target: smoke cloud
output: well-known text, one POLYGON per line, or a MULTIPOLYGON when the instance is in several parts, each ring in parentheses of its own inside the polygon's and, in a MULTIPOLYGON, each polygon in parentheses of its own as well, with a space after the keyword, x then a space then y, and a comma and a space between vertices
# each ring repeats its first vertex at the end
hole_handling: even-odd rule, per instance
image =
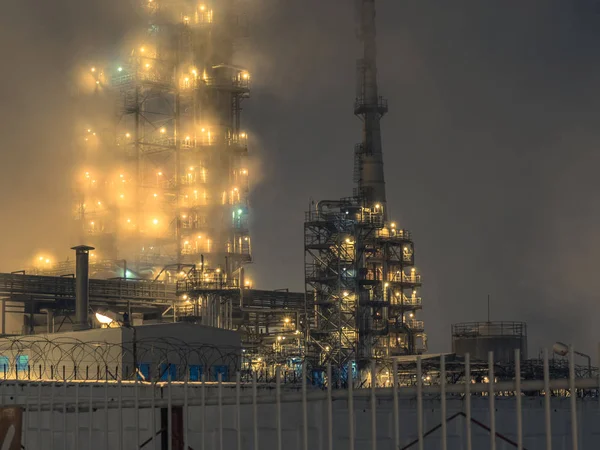
MULTIPOLYGON (((479 2, 463 0, 446 5, 432 1, 408 2, 378 1, 380 92, 389 99, 390 112, 382 121, 390 217, 415 235, 417 264, 424 277, 424 315, 431 351, 450 351, 450 323, 487 319, 487 294, 492 296, 492 320, 527 320, 531 354, 557 340, 572 343, 582 351, 593 352, 600 336, 591 322, 598 312, 596 262, 600 254, 598 191, 597 113, 599 106, 597 49, 600 43, 598 5, 584 1, 479 2)), ((302 224, 309 199, 337 198, 352 193, 352 147, 360 138, 360 122, 352 116, 356 50, 353 2, 250 0, 245 5, 250 34, 241 63, 248 66, 255 82, 251 100, 244 104, 245 121, 253 139, 251 152, 261 168, 261 181, 252 192, 254 279, 257 287, 303 289, 303 251, 302 224)), ((57 0, 52 2, 15 2, 5 5, 0 21, 0 45, 5 61, 0 70, 0 118, 3 146, 0 182, 2 211, 0 269, 17 271, 41 248, 65 258, 71 241, 65 225, 69 222, 75 116, 72 71, 92 57, 110 57, 139 18, 129 3, 114 0, 94 1, 57 0)))

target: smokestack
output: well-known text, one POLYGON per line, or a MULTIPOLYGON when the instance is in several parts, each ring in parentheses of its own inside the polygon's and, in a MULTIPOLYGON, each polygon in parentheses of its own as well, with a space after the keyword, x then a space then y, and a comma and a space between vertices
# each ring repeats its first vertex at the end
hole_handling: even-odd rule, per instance
POLYGON ((388 109, 386 100, 379 96, 377 81, 377 57, 375 11, 375 0, 361 0, 357 2, 359 26, 358 34, 362 45, 363 58, 358 61, 358 89, 354 112, 363 122, 363 141, 355 148, 355 180, 357 184, 358 195, 369 208, 379 203, 383 208, 384 217, 388 216, 385 208, 386 198, 380 120, 388 109))
POLYGON ((75 330, 85 330, 89 328, 88 318, 89 304, 89 251, 94 250, 94 248, 89 246, 81 245, 71 248, 76 251, 76 319, 75 330))

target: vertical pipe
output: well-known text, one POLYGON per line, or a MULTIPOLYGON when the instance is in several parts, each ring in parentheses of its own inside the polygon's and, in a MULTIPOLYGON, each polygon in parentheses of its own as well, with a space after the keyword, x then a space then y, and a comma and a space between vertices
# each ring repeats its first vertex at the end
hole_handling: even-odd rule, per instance
POLYGON ((422 365, 422 358, 419 354, 416 361, 417 365, 417 422, 418 444, 418 450, 424 450, 423 422, 423 388, 422 365))
POLYGON ((371 366, 371 386, 370 395, 371 417, 371 446, 372 450, 377 450, 377 432, 376 409, 377 404, 376 401, 376 365, 375 361, 372 361, 371 366))
POLYGON ((545 421, 546 450, 552 450, 552 442, 551 419, 551 394, 550 387, 549 364, 549 359, 548 350, 546 347, 544 350, 544 393, 545 421))
POLYGON ((307 365, 305 360, 302 366, 302 408, 303 420, 302 418, 303 426, 303 449, 308 450, 308 418, 307 395, 307 365))
POLYGON ((348 381, 348 404, 349 426, 349 450, 355 450, 355 431, 354 416, 353 381, 352 362, 349 362, 348 365, 347 377, 348 381))
POLYGON ((253 371, 252 388, 253 410, 253 426, 254 450, 259 450, 258 422, 258 417, 257 394, 257 373, 253 371))
POLYGON ((241 403, 240 399, 241 391, 241 377, 240 372, 237 372, 236 377, 236 405, 237 439, 237 450, 242 450, 242 446, 241 429, 242 426, 241 421, 241 403))
POLYGON ((516 348, 515 351, 515 387, 517 422, 517 446, 518 450, 523 450, 523 435, 522 412, 522 402, 521 379, 521 364, 520 349, 516 348))
POLYGON ((219 450, 224 450, 223 437, 223 402, 222 379, 222 374, 218 372, 218 416, 219 438, 219 450))
POLYGON ((82 245, 71 248, 76 251, 76 289, 75 295, 76 303, 76 315, 77 329, 82 330, 89 328, 88 322, 89 300, 89 252, 94 249, 93 247, 82 245))
POLYGON ((400 447, 399 413, 398 390, 399 381, 398 378, 398 365, 395 359, 392 366, 393 374, 393 410, 394 432, 394 449, 399 449, 400 447))
POLYGON ((1 301, 2 318, 1 327, 1 331, 2 335, 5 335, 6 333, 6 301, 7 300, 3 299, 1 301))
POLYGON ((446 420, 447 416, 447 409, 446 386, 446 374, 445 355, 442 354, 440 357, 440 384, 441 406, 441 428, 442 446, 442 450, 447 450, 447 424, 446 420))
POLYGON ((570 395, 571 417, 572 450, 578 450, 578 438, 577 415, 577 393, 575 387, 575 372, 574 349, 572 345, 569 348, 569 387, 570 395))
POLYGON ((281 410, 281 366, 277 366, 276 371, 276 420, 277 442, 277 450, 283 450, 282 443, 282 433, 281 410))
POLYGON ((471 417, 471 396, 470 387, 471 381, 470 358, 470 354, 466 352, 465 357, 465 404, 466 428, 467 450, 472 450, 471 417))
POLYGON ((488 354, 488 362, 489 396, 490 424, 490 450, 496 450, 496 434, 495 411, 495 403, 494 380, 495 376, 494 367, 494 358, 493 353, 491 350, 488 354))
POLYGON ((330 361, 327 365, 327 420, 328 424, 327 447, 328 450, 333 450, 333 416, 332 383, 332 369, 330 361))

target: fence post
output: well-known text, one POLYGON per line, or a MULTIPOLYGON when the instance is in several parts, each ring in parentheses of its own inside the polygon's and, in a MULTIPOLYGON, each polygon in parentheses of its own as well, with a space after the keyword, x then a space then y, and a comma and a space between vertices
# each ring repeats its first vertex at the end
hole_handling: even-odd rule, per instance
POLYGON ((352 362, 349 362, 348 365, 347 377, 348 381, 348 398, 349 432, 349 450, 354 450, 355 446, 355 429, 354 416, 353 381, 353 377, 352 362))
POLYGON ((393 409, 394 431, 394 441, 395 445, 394 449, 400 449, 399 414, 398 389, 399 385, 398 374, 398 365, 397 360, 394 360, 392 365, 393 375, 393 388, 393 409))
POLYGON ((577 415, 577 392, 575 386, 575 370, 574 349, 572 345, 569 348, 569 387, 571 399, 571 422, 572 444, 572 450, 578 450, 578 438, 577 415))
POLYGON ((218 415, 219 437, 219 450, 223 450, 224 446, 223 439, 223 403, 222 380, 222 374, 220 371, 218 374, 218 415))
POLYGON ((466 430, 467 446, 467 450, 472 450, 471 418, 471 394, 470 389, 471 381, 470 358, 470 354, 466 352, 465 357, 465 398, 466 430))
POLYGON ((277 450, 283 450, 282 443, 282 434, 281 411, 281 368, 279 365, 276 369, 276 418, 277 440, 277 450))
POLYGON ((442 444, 442 450, 447 450, 447 425, 446 421, 447 415, 447 409, 446 386, 446 375, 445 356, 443 353, 440 357, 440 384, 441 406, 441 422, 442 444))
POLYGON ((327 410, 328 432, 328 450, 333 450, 333 414, 332 407, 333 409, 332 390, 332 385, 333 381, 332 376, 332 369, 331 364, 332 363, 328 362, 327 367, 327 410))
POLYGON ((253 424, 254 450, 259 450, 258 422, 258 417, 257 394, 257 372, 253 372, 252 386, 253 398, 253 424))
POLYGON ((237 450, 242 450, 241 428, 242 424, 241 423, 241 402, 240 398, 241 392, 241 375, 239 371, 236 374, 236 411, 237 433, 237 450))
POLYGON ((489 399, 490 427, 490 450, 496 450, 496 434, 495 411, 495 403, 494 380, 495 376, 494 367, 494 355, 491 350, 488 354, 488 363, 489 399))
POLYGON ((417 420, 418 446, 419 450, 424 450, 423 422, 423 387, 422 364, 422 359, 421 355, 418 355, 416 360, 417 368, 417 420))
POLYGON ((545 396, 544 400, 545 412, 545 424, 546 446, 546 450, 552 450, 552 442, 551 419, 551 393, 550 388, 549 365, 549 359, 548 350, 546 347, 544 350, 544 390, 545 396))
POLYGON ((521 379, 521 362, 520 349, 516 348, 515 351, 515 388, 517 416, 517 446, 518 450, 523 450, 523 435, 522 412, 522 402, 521 379))
POLYGON ((202 436, 201 445, 201 450, 205 450, 205 441, 206 441, 205 437, 206 415, 206 411, 205 382, 206 376, 203 372, 201 379, 202 379, 201 390, 201 432, 202 436))
POLYGON ((302 366, 302 396, 303 432, 303 449, 308 450, 308 417, 307 394, 307 365, 305 360, 302 366))
POLYGON ((370 394, 371 416, 371 446, 372 450, 377 450, 377 432, 376 409, 376 369, 376 364, 374 360, 371 363, 371 387, 370 394))

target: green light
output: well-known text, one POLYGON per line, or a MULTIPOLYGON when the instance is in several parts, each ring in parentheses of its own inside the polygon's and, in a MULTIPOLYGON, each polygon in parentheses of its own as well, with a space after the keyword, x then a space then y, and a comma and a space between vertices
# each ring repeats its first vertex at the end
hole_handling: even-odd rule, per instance
POLYGON ((240 215, 244 212, 243 211, 242 209, 238 209, 238 215, 240 215))
POLYGON ((120 72, 124 70, 123 69, 122 67, 118 67, 118 69, 116 69, 120 72))

